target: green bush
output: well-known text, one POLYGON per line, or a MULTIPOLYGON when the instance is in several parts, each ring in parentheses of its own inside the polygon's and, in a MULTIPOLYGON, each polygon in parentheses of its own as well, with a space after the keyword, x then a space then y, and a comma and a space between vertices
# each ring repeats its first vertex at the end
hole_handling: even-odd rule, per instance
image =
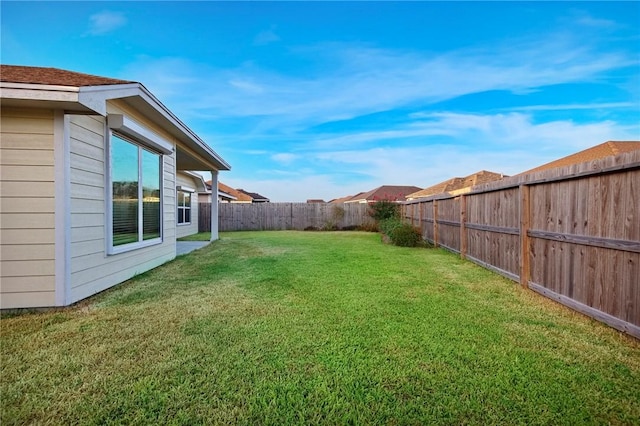
POLYGON ((402 226, 402 221, 398 218, 389 218, 379 221, 379 231, 391 238, 392 235, 398 227, 402 226))
POLYGON ((387 236, 394 245, 405 247, 414 247, 419 245, 422 240, 422 236, 419 230, 411 225, 403 222, 398 218, 391 218, 380 221, 380 231, 387 236))
POLYGON ((414 247, 418 245, 422 241, 422 237, 420 231, 414 227, 406 223, 394 229, 393 234, 391 238, 395 246, 410 247, 414 247))
POLYGON ((378 222, 388 219, 395 218, 399 218, 400 214, 400 205, 396 203, 391 201, 382 200, 371 204, 369 211, 369 215, 378 222))

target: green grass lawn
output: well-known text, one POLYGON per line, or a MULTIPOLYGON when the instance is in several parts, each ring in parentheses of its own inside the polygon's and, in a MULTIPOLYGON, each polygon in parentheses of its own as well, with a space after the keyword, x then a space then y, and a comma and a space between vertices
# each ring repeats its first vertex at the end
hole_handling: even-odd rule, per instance
POLYGON ((178 241, 210 241, 211 233, 209 232, 204 232, 196 234, 195 234, 184 237, 178 238, 178 241))
POLYGON ((67 310, 2 317, 1 329, 1 425, 22 424, 275 424, 637 424, 640 417, 640 342, 517 286, 512 282, 442 250, 382 245, 378 234, 351 232, 285 232, 228 232, 218 241, 67 310))

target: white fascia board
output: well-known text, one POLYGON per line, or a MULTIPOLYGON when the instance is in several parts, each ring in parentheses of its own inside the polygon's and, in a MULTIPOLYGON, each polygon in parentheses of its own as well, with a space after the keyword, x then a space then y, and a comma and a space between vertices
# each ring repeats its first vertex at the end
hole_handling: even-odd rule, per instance
POLYGON ((163 104, 151 93, 144 86, 140 85, 140 88, 143 95, 141 96, 148 104, 153 105, 156 110, 163 114, 163 116, 175 126, 193 142, 196 147, 203 149, 209 156, 214 158, 216 163, 219 163, 219 170, 230 170, 231 166, 224 160, 196 134, 189 128, 163 104))
POLYGON ((49 91, 72 92, 78 92, 79 88, 75 86, 49 85, 28 83, 0 82, 0 88, 21 89, 34 90, 49 91))
POLYGON ((141 91, 141 85, 138 83, 127 83, 127 84, 92 86, 84 86, 79 88, 78 102, 104 116, 107 115, 106 101, 112 99, 116 99, 140 95, 141 91))
POLYGON ((80 87, 79 101, 84 105, 98 112, 102 115, 106 115, 106 101, 110 99, 115 99, 138 96, 157 111, 169 122, 174 126, 179 129, 194 146, 201 149, 210 157, 214 159, 213 163, 218 164, 219 170, 230 170, 231 166, 203 141, 150 92, 142 84, 136 83, 130 83, 118 85, 92 86, 80 87))
POLYGON ((171 154, 174 148, 172 143, 164 139, 158 135, 129 118, 120 114, 109 114, 107 117, 107 124, 110 129, 115 130, 123 134, 139 140, 149 146, 165 154, 171 154))
POLYGON ((11 83, 2 83, 0 86, 0 98, 5 99, 48 101, 78 102, 78 90, 76 87, 40 85, 11 83))
POLYGON ((169 122, 184 134, 194 147, 213 159, 213 163, 217 165, 219 170, 230 170, 231 166, 179 119, 150 92, 141 83, 131 83, 111 85, 85 86, 79 87, 2 82, 0 86, 0 98, 15 99, 63 101, 77 102, 103 116, 107 116, 106 100, 138 96, 157 111, 169 122))

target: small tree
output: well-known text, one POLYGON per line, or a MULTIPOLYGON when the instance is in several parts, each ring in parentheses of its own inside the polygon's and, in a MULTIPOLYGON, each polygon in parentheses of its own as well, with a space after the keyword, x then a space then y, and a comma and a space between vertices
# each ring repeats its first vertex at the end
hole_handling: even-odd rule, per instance
POLYGON ((399 218, 400 214, 400 205, 394 202, 386 200, 381 200, 371 204, 368 214, 378 223, 381 221, 388 219, 399 218))

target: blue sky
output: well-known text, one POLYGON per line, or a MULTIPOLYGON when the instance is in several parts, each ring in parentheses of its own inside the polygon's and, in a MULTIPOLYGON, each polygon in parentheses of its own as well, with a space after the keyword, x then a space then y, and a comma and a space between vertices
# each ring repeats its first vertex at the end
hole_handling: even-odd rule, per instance
POLYGON ((484 169, 511 175, 608 140, 640 140, 640 2, 313 2, 1 2, 1 61, 6 64, 54 67, 141 82, 232 165, 232 171, 221 173, 221 180, 230 186, 260 193, 274 201, 303 201, 309 198, 332 199, 389 184, 426 187, 455 176, 463 176, 484 169))

